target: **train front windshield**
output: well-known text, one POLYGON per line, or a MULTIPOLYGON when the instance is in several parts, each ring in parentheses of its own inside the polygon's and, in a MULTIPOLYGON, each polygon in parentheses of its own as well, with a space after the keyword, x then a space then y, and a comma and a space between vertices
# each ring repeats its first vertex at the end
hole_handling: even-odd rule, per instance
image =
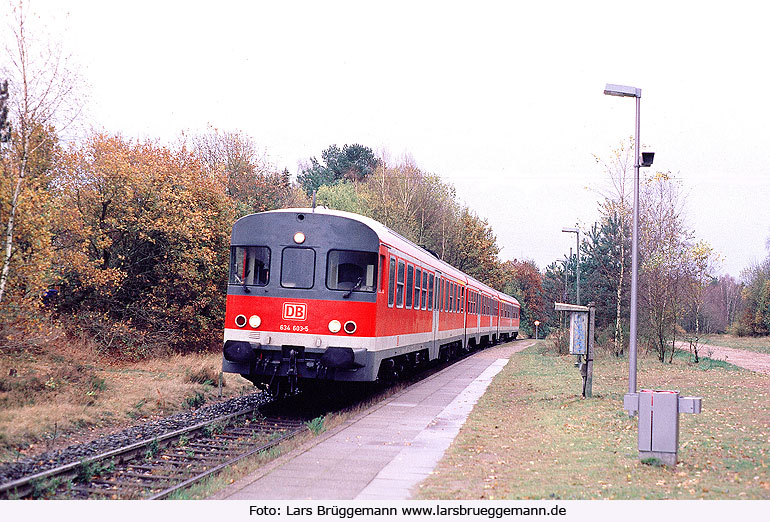
POLYGON ((266 286, 269 282, 270 250, 268 247, 260 246, 232 246, 229 283, 233 284, 259 286, 266 286))
POLYGON ((376 292, 376 280, 377 254, 373 252, 364 252, 345 250, 332 250, 328 253, 326 286, 331 290, 370 292, 376 292))

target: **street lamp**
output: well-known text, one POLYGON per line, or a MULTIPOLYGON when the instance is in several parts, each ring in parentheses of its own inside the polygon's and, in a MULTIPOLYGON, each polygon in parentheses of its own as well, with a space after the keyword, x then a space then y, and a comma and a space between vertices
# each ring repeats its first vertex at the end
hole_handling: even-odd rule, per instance
POLYGON ((575 233, 577 242, 577 253, 576 276, 576 304, 580 306, 580 270, 579 237, 579 228, 570 228, 566 227, 562 229, 562 232, 571 233, 575 233))
POLYGON ((654 153, 645 153, 644 157, 640 157, 640 109, 641 89, 635 87, 611 84, 606 84, 604 95, 627 97, 634 97, 636 101, 635 140, 634 174, 633 213, 632 242, 632 263, 630 317, 629 348, 629 394, 636 394, 637 382, 637 289, 638 273, 638 237, 639 215, 639 170, 641 166, 650 167, 653 161, 654 153))

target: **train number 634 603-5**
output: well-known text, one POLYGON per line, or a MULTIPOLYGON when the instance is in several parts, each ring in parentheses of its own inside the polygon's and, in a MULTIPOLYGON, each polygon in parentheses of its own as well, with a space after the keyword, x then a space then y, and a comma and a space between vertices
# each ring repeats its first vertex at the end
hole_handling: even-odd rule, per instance
POLYGON ((283 324, 281 325, 280 326, 280 330, 283 331, 303 332, 307 332, 309 331, 309 327, 308 326, 296 325, 287 325, 283 324))

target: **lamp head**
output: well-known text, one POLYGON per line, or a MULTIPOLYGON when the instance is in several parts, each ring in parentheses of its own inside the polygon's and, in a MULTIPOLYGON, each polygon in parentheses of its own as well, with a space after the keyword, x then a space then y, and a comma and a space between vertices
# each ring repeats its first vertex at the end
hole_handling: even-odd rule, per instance
POLYGON ((641 98, 641 89, 635 87, 629 86, 620 85, 612 84, 606 84, 604 92, 605 95, 619 96, 624 97, 634 97, 641 98))
POLYGON ((655 152, 642 152, 642 156, 641 165, 643 167, 648 167, 652 166, 655 152))

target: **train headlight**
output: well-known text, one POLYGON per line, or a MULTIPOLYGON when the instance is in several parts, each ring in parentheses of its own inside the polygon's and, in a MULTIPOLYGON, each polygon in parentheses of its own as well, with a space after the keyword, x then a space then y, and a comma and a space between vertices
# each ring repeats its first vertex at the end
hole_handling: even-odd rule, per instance
POLYGON ((293 238, 295 242, 295 243, 300 244, 304 243, 305 239, 305 235, 301 232, 298 232, 294 234, 293 238))
POLYGON ((342 326, 339 320, 332 320, 328 325, 329 331, 332 333, 337 333, 341 330, 342 326))
POLYGON ((235 323, 239 328, 243 328, 247 323, 247 319, 245 315, 241 314, 240 314, 235 317, 235 323))
POLYGON ((258 328, 261 324, 261 318, 257 315, 252 315, 249 319, 249 325, 253 328, 258 328))
POLYGON ((355 322, 353 321, 347 321, 344 326, 345 333, 352 334, 357 330, 357 326, 355 322))

